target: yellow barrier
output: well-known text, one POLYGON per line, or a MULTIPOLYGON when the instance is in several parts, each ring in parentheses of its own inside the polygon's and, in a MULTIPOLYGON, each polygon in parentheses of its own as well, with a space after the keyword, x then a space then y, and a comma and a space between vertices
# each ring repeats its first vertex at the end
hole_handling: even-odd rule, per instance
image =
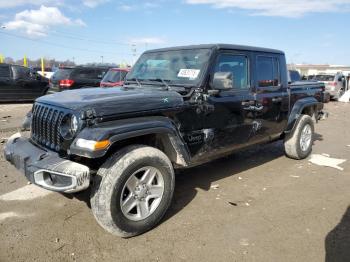
POLYGON ((25 55, 23 61, 23 66, 27 67, 28 66, 27 62, 27 58, 25 55))
POLYGON ((45 68, 44 65, 44 60, 45 59, 41 58, 41 65, 42 75, 44 75, 45 68))

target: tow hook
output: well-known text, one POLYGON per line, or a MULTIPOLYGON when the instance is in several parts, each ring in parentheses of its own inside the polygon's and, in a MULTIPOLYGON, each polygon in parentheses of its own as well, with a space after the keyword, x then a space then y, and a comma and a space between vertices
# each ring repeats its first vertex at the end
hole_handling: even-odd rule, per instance
POLYGON ((325 120, 329 117, 329 113, 322 110, 322 111, 319 112, 318 116, 318 120, 325 120))

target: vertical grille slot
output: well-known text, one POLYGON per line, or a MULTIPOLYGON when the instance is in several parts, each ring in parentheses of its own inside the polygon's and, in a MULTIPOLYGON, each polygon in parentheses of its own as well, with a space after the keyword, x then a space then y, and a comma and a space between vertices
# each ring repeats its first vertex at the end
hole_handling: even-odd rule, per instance
POLYGON ((39 144, 55 151, 59 151, 61 147, 61 138, 59 130, 62 121, 65 114, 64 111, 54 107, 48 106, 41 104, 35 104, 33 108, 32 117, 32 130, 31 136, 34 141, 39 144))

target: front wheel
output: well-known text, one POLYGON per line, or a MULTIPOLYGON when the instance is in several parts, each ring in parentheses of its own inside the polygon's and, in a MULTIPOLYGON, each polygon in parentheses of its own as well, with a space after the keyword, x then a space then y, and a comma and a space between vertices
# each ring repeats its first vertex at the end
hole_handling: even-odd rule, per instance
POLYGON ((286 155, 290 158, 295 159, 303 159, 309 156, 312 150, 313 139, 314 131, 314 121, 310 116, 306 115, 302 115, 297 124, 293 132, 287 135, 284 142, 284 146, 286 155))
POLYGON ((95 178, 91 198, 91 207, 94 215, 99 224, 105 229, 113 234, 123 237, 132 237, 143 233, 156 226, 164 215, 170 205, 173 195, 175 179, 172 164, 166 155, 158 149, 146 146, 130 146, 121 150, 107 160, 99 170, 95 178))

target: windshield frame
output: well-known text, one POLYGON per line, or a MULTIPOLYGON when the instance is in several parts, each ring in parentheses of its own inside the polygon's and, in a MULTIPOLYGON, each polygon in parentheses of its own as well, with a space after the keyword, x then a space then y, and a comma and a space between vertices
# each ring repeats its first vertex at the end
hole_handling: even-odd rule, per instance
POLYGON ((124 85, 130 83, 134 83, 140 86, 139 83, 143 85, 148 85, 165 86, 163 80, 170 86, 182 86, 186 88, 199 87, 203 86, 205 81, 206 81, 206 77, 205 77, 208 73, 211 61, 215 53, 213 48, 183 48, 179 49, 175 48, 171 49, 172 48, 168 48, 163 50, 161 49, 152 51, 147 51, 142 54, 138 59, 128 74, 125 78, 124 85), (193 83, 181 83, 181 81, 176 80, 162 79, 145 79, 139 78, 135 79, 132 75, 135 69, 136 70, 135 66, 142 60, 144 55, 151 54, 163 53, 179 51, 191 51, 191 50, 195 51, 196 50, 206 50, 209 52, 208 57, 203 64, 198 77, 198 80, 192 84, 193 83), (162 80, 158 82, 157 80, 162 80))

